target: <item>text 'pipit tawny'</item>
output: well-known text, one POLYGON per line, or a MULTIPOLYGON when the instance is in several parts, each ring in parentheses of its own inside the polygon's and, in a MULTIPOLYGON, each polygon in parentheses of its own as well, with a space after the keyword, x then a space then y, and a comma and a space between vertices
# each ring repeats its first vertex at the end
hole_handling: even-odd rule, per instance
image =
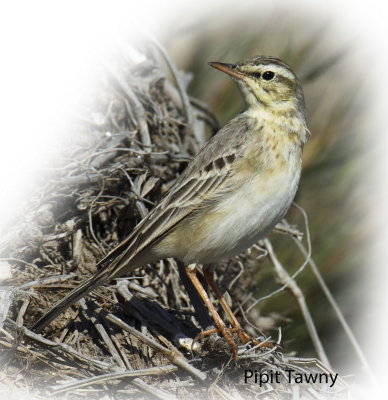
MULTIPOLYGON (((127 238, 98 263, 96 273, 76 288, 42 317, 33 327, 34 331, 39 332, 68 307, 97 287, 113 278, 128 274, 136 267, 152 263, 164 258, 173 257, 185 263, 187 273, 211 313, 217 327, 231 346, 235 357, 236 351, 231 331, 242 332, 239 324, 222 298, 222 294, 214 283, 211 270, 205 266, 240 253, 268 234, 285 214, 294 198, 300 177, 303 146, 307 133, 303 95, 297 77, 285 63, 277 58, 259 56, 235 65, 213 62, 211 66, 233 77, 239 85, 248 109, 233 119, 205 144, 161 201, 135 228, 127 238), (232 328, 227 328, 208 298, 197 277, 193 264, 204 265, 204 276, 214 290, 231 322, 232 328)), ((247 341, 249 335, 241 334, 239 339, 247 341)))

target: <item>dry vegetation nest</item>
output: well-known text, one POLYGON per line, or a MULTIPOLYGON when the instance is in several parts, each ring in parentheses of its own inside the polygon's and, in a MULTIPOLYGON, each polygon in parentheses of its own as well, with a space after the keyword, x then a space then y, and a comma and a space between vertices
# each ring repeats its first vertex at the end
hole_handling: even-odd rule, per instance
MULTIPOLYGON (((60 316, 39 336, 27 329, 54 303, 60 299, 94 270, 96 263, 127 235, 141 218, 158 202, 206 139, 217 130, 217 120, 205 105, 187 95, 182 78, 159 45, 151 44, 142 61, 135 64, 127 59, 115 68, 106 65, 101 73, 97 94, 79 113, 77 123, 72 125, 72 138, 55 161, 55 167, 37 183, 22 214, 15 221, 7 236, 3 237, 0 247, 3 267, 11 267, 13 277, 3 282, 2 293, 5 320, 1 329, 2 367, 2 384, 20 389, 32 396, 78 398, 110 398, 180 398, 210 397, 215 398, 251 398, 260 392, 268 398, 313 398, 319 394, 330 393, 330 398, 340 397, 345 385, 334 391, 324 385, 290 385, 284 380, 279 384, 269 383, 261 387, 252 382, 244 383, 244 370, 251 369, 256 371, 295 369, 299 371, 325 370, 319 363, 286 357, 280 348, 247 350, 237 364, 230 362, 228 348, 218 336, 210 336, 196 353, 178 347, 180 337, 194 338, 202 329, 180 278, 178 263, 171 259, 138 269, 128 278, 114 281, 98 289, 60 316)), ((244 289, 251 278, 250 270, 257 265, 258 249, 254 249, 217 267, 219 285, 230 293, 233 307, 243 312, 253 301, 244 289)), ((245 320, 245 328, 255 336, 258 332, 245 320)))

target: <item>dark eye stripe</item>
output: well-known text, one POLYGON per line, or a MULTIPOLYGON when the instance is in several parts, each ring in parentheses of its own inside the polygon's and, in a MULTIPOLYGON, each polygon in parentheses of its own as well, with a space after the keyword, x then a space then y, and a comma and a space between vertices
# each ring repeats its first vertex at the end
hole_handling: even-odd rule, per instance
POLYGON ((254 72, 250 74, 252 76, 256 78, 260 78, 261 76, 262 75, 258 72, 254 72))

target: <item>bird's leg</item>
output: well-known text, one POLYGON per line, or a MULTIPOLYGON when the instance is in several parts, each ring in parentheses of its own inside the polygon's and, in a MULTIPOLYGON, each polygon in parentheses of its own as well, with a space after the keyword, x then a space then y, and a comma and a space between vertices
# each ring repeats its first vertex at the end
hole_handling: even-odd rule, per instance
POLYGON ((192 264, 186 267, 186 273, 189 278, 196 289, 209 311, 217 328, 218 329, 210 330, 203 333, 208 334, 219 332, 223 335, 225 339, 228 343, 231 348, 233 357, 236 361, 237 357, 237 345, 232 336, 231 331, 225 324, 216 310, 197 276, 196 265, 192 264))
POLYGON ((189 297, 190 301, 194 308, 199 323, 200 323, 202 330, 206 331, 211 330, 214 326, 214 321, 210 318, 208 310, 194 285, 187 275, 185 264, 179 261, 177 262, 180 278, 184 286, 189 297))
POLYGON ((224 298, 223 294, 218 286, 215 282, 214 277, 214 272, 210 264, 206 266, 204 266, 203 271, 204 278, 206 282, 213 290, 219 302, 227 316, 232 326, 233 331, 237 331, 240 341, 245 344, 251 341, 256 345, 260 343, 259 342, 246 333, 241 326, 238 321, 233 312, 224 298))

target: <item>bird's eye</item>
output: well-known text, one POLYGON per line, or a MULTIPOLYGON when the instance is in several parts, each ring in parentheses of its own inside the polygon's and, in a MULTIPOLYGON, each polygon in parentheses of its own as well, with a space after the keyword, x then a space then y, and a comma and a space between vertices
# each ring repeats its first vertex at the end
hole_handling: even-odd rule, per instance
POLYGON ((275 77, 275 73, 271 71, 266 71, 262 74, 262 78, 267 81, 271 80, 275 77))

